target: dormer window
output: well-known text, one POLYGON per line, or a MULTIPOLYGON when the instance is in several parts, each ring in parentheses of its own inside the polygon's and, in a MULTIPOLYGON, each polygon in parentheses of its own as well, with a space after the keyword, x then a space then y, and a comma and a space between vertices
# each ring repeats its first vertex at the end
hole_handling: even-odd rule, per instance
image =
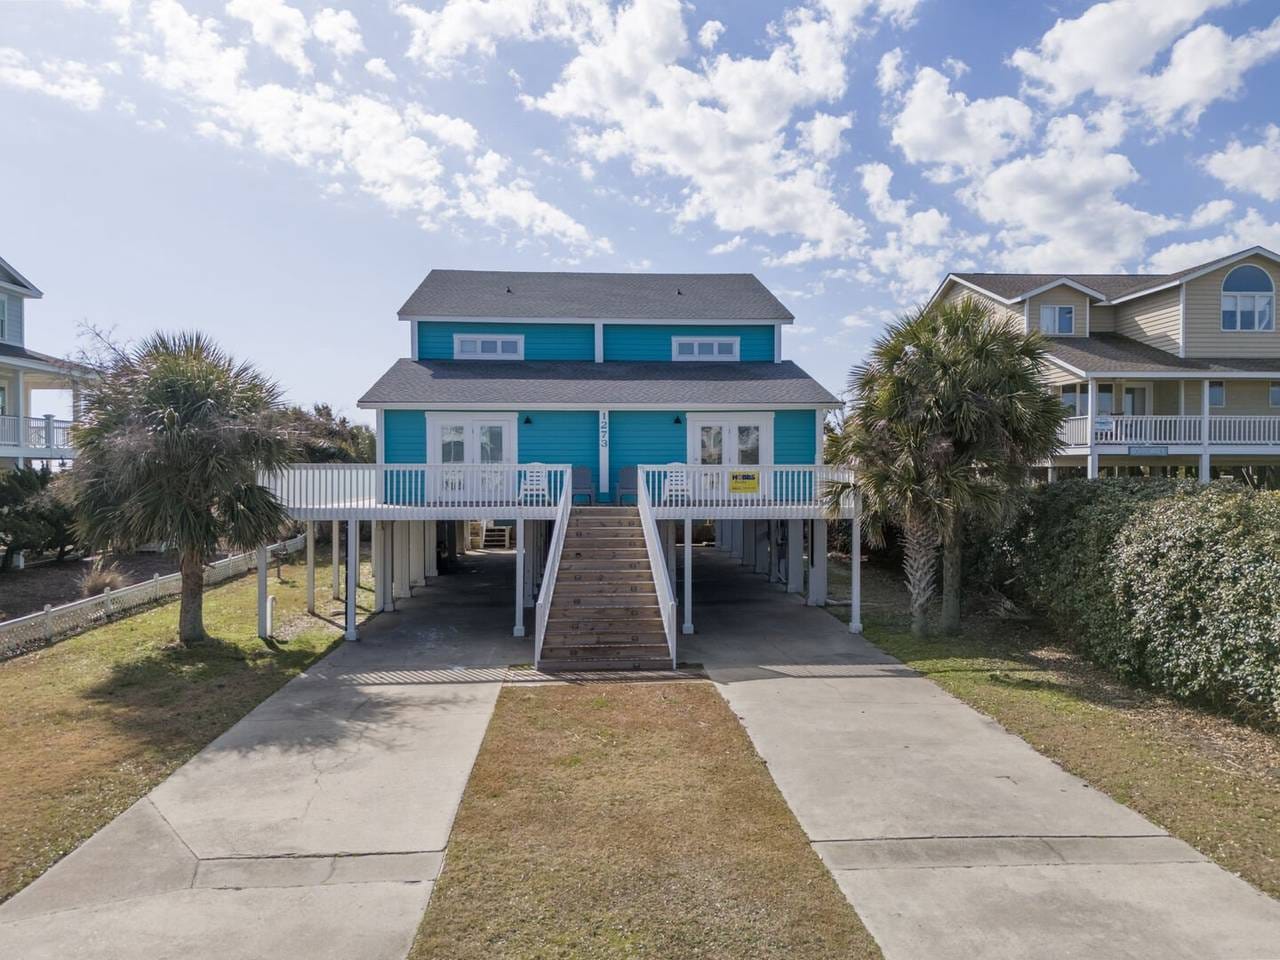
POLYGON ((484 335, 454 334, 454 360, 524 360, 524 335, 484 335))
POLYGON ((1050 336, 1069 336, 1074 335, 1074 307, 1069 305, 1041 305, 1040 312, 1041 333, 1050 336))
POLYGON ((1255 265, 1246 264, 1237 267, 1229 272, 1223 282, 1221 302, 1221 327, 1223 331, 1265 332, 1274 331, 1274 286, 1268 273, 1255 265))
POLYGON ((738 361, 740 354, 740 337, 672 337, 672 361, 738 361))

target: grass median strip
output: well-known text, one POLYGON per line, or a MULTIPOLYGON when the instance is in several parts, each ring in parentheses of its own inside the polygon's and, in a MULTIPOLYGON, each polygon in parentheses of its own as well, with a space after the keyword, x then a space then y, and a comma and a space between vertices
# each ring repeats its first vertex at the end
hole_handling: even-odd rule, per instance
MULTIPOLYGON (((1071 650, 1046 624, 969 616, 960 636, 913 639, 908 630, 905 593, 896 574, 868 565, 864 579, 864 622, 867 639, 998 722, 1074 774, 1143 815, 1272 896, 1280 897, 1280 736, 1121 683, 1071 650)), ((832 595, 848 595, 848 574, 833 570, 832 595)), ((847 607, 830 609, 847 620, 847 607)))
POLYGON ((411 953, 412 960, 656 958, 877 958, 880 952, 812 849, 736 718, 710 683, 512 686, 502 692, 451 834, 445 867, 411 953))
MULTIPOLYGON (((256 637, 256 578, 252 575, 208 589, 205 599, 205 625, 211 639, 189 649, 176 646, 177 600, 93 629, 55 645, 0 664, 0 901, 7 899, 143 795, 287 681, 323 655, 341 636, 337 625, 305 617, 305 569, 298 565, 285 565, 281 580, 272 569, 270 591, 277 596, 277 621, 288 638, 274 651, 256 637)), ((318 573, 317 585, 328 583, 318 573)))

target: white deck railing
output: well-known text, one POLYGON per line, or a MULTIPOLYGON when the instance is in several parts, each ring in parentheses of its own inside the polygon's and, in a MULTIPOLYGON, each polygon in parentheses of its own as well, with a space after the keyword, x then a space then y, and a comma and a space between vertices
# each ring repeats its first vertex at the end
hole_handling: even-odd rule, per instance
MULTIPOLYGON (((149 580, 58 606, 46 605, 43 611, 0 622, 0 659, 5 659, 38 647, 60 637, 69 636, 111 619, 128 611, 181 593, 181 573, 164 576, 156 574, 149 580)), ((256 551, 231 556, 207 565, 204 571, 204 584, 213 585, 244 573, 256 566, 256 551)), ((290 539, 267 548, 270 555, 291 554, 305 547, 305 536, 290 539)))
POLYGON ((539 665, 553 596, 563 549, 567 534, 567 528, 572 505, 571 491, 562 490, 540 590, 535 609, 535 640, 534 661, 535 669, 539 665))
POLYGON ((263 474, 259 481, 274 492, 295 519, 361 520, 366 519, 476 519, 499 518, 554 519, 571 474, 568 465, 529 464, 420 464, 398 465, 376 464, 294 464, 275 474, 263 474))
POLYGON ((640 484, 637 491, 638 510, 654 583, 673 670, 677 668, 676 634, 677 624, 677 607, 666 556, 658 531, 651 498, 645 485, 640 484))
POLYGON ((647 494, 656 519, 690 518, 703 519, 765 518, 822 518, 827 516, 824 500, 826 486, 833 481, 852 481, 852 472, 846 468, 826 465, 781 465, 715 466, 674 463, 638 467, 638 488, 647 494))
POLYGON ((1 416, 0 421, 0 445, 40 449, 55 449, 64 450, 71 448, 70 431, 73 421, 57 419, 52 417, 31 417, 1 416))
MULTIPOLYGON (((1198 445, 1202 443, 1202 417, 1196 416, 1104 416, 1097 418, 1103 425, 1094 424, 1096 444, 1127 445, 1198 445)), ((1209 443, 1225 445, 1280 445, 1280 416, 1210 415, 1209 420, 1209 443)), ((1064 422, 1060 436, 1067 447, 1085 447, 1089 446, 1087 417, 1072 417, 1064 422)))

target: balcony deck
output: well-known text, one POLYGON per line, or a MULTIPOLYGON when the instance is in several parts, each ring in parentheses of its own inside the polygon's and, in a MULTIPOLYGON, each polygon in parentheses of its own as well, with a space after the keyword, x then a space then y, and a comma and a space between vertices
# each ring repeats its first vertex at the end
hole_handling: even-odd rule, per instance
POLYGON ((0 456, 58 459, 70 459, 75 456, 70 437, 70 431, 73 421, 54 418, 50 416, 37 417, 0 416, 0 456))
MULTIPOLYGON (((1199 453, 1205 447, 1204 420, 1201 416, 1117 416, 1099 417, 1095 423, 1093 450, 1106 453, 1124 452, 1131 446, 1167 446, 1170 453, 1199 453)), ((1207 445, 1212 453, 1280 454, 1280 416, 1211 415, 1208 419, 1207 445)), ((1063 424, 1061 436, 1067 454, 1089 452, 1089 417, 1071 417, 1063 424)))

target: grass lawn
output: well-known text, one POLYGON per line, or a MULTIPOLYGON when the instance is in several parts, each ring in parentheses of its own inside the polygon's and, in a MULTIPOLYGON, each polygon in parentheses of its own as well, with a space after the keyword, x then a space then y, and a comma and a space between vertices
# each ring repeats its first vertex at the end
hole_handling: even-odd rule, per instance
MULTIPOLYGON (((272 570, 270 591, 277 596, 277 633, 285 638, 275 652, 256 637, 256 576, 251 575, 208 589, 205 599, 205 625, 212 639, 190 650, 175 646, 178 603, 174 601, 89 631, 48 648, 0 664, 0 901, 7 899, 152 788, 269 695, 333 646, 341 636, 338 626, 305 614, 305 566, 287 565, 280 582, 272 570)), ((328 584, 328 567, 317 571, 317 594, 328 584)), ((339 603, 321 599, 316 612, 324 614, 339 603)), ((372 594, 362 593, 365 607, 372 594)))
POLYGON ((410 956, 416 960, 551 958, 849 958, 876 958, 881 954, 808 843, 738 721, 710 683, 684 683, 511 686, 502 691, 452 832, 445 866, 410 956))
MULTIPOLYGON (((914 641, 909 635, 905 593, 897 573, 868 564, 864 569, 864 628, 868 639, 995 720, 1076 775, 1135 810, 1273 896, 1280 896, 1280 737, 1120 683, 1073 652, 1046 626, 969 615, 962 635, 914 641)), ((848 596, 848 569, 831 565, 831 595, 848 596)), ((830 609, 847 621, 848 607, 830 609)))

